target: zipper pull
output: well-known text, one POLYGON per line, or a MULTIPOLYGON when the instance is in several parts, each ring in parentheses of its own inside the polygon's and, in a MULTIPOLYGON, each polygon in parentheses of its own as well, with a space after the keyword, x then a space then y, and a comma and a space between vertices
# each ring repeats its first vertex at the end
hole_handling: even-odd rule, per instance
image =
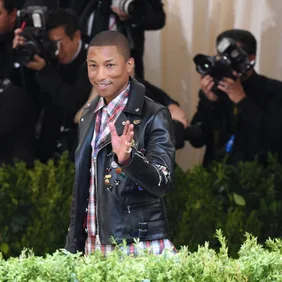
POLYGON ((130 214, 130 206, 127 206, 128 213, 130 214))

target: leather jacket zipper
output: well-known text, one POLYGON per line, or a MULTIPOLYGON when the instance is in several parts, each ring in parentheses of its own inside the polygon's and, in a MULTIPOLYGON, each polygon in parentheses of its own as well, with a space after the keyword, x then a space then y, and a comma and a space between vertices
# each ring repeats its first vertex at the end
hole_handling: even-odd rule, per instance
POLYGON ((94 174, 95 180, 95 189, 96 205, 96 213, 97 221, 96 219, 97 225, 97 230, 96 232, 99 238, 99 225, 98 208, 98 200, 97 187, 98 183, 97 178, 97 164, 96 160, 98 155, 101 150, 111 143, 111 141, 107 143, 102 146, 98 151, 95 158, 94 157, 95 171, 95 176, 94 174))
POLYGON ((150 206, 156 203, 159 203, 159 200, 153 200, 151 201, 144 202, 138 203, 134 203, 126 206, 128 213, 131 213, 131 209, 137 208, 139 207, 143 207, 150 206))

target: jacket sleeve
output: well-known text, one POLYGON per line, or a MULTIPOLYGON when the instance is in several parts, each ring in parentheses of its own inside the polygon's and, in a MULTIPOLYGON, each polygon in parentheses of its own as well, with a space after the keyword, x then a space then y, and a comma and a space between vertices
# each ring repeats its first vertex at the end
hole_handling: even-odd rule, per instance
POLYGON ((204 93, 200 90, 199 93, 199 102, 197 108, 197 110, 193 117, 191 121, 191 125, 200 127, 200 131, 201 133, 196 136, 192 136, 188 139, 193 147, 200 148, 206 145, 207 141, 210 137, 212 133, 213 128, 213 124, 212 122, 213 120, 212 115, 213 117, 213 113, 218 107, 218 102, 212 102, 207 99, 204 93))
POLYGON ((53 103, 69 111, 76 112, 85 104, 91 91, 92 87, 88 79, 86 65, 81 66, 77 78, 71 83, 64 81, 57 71, 50 65, 46 65, 42 70, 38 72, 36 76, 36 80, 39 85, 42 92, 47 92, 51 96, 53 103))
POLYGON ((161 197, 165 195, 171 187, 171 176, 173 169, 175 153, 175 149, 172 134, 172 122, 170 114, 167 108, 162 108, 155 116, 149 129, 148 132, 145 133, 147 137, 146 156, 141 152, 133 148, 131 162, 127 165, 123 167, 124 172, 135 182, 148 192, 154 195, 161 197))
POLYGON ((153 85, 147 81, 137 79, 138 81, 144 85, 145 85, 146 89, 146 96, 155 101, 167 107, 172 104, 180 105, 179 104, 179 103, 174 100, 165 92, 161 89, 153 85))
POLYGON ((162 1, 160 0, 139 0, 144 2, 145 9, 144 10, 143 17, 137 18, 139 19, 133 18, 135 17, 129 19, 129 20, 131 24, 140 25, 145 30, 158 30, 164 27, 165 23, 166 16, 163 7, 162 1))

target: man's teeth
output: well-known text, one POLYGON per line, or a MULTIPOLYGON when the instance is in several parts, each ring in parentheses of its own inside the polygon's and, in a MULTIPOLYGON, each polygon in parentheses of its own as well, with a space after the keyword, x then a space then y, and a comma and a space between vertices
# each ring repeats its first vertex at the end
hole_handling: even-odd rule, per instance
POLYGON ((108 86, 110 84, 108 83, 106 84, 97 84, 100 86, 105 87, 103 86, 108 86))

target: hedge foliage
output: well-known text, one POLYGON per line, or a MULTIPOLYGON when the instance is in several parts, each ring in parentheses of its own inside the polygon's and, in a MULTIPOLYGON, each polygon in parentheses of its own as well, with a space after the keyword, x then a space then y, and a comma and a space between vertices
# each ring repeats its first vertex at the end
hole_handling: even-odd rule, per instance
POLYGON ((74 168, 73 164, 69 162, 67 154, 64 154, 57 164, 50 160, 46 165, 36 161, 33 169, 28 169, 23 163, 19 163, 14 167, 0 167, 0 174, 0 251, 6 257, 19 255, 24 247, 33 248, 36 254, 41 255, 54 252, 59 248, 64 246, 69 219, 69 213, 71 196, 74 177, 74 168))
POLYGON ((247 281, 251 282, 260 281, 268 282, 282 281, 282 240, 268 240, 264 248, 258 244, 255 238, 247 234, 247 239, 241 247, 237 259, 229 258, 226 242, 219 230, 217 233, 219 241, 221 245, 218 252, 210 248, 207 243, 203 246, 199 247, 196 252, 190 252, 187 247, 182 248, 179 253, 174 255, 168 252, 158 256, 144 252, 136 257, 131 257, 124 255, 119 249, 106 257, 102 257, 101 253, 97 252, 87 257, 81 256, 78 254, 72 255, 63 251, 58 251, 51 255, 47 255, 46 258, 33 256, 26 251, 18 258, 11 258, 6 261, 0 258, 0 281, 7 282, 11 281, 32 282, 58 282, 63 281, 76 282, 80 281, 87 282, 105 282, 109 281, 122 282, 153 282, 166 281, 177 282, 198 282, 202 281, 215 282, 239 282, 247 281))
MULTIPOLYGON (((269 158, 269 164, 265 167, 253 162, 239 164, 237 168, 223 163, 216 163, 208 169, 198 166, 186 172, 177 167, 174 176, 174 188, 167 196, 167 212, 171 233, 171 238, 177 248, 187 245, 191 251, 196 251, 198 247, 208 241, 211 248, 217 250, 220 246, 214 235, 216 229, 221 229, 226 237, 229 248, 229 254, 235 257, 244 239, 245 231, 258 237, 259 243, 263 244, 267 238, 280 238, 282 233, 282 195, 282 166, 273 158, 269 158)), ((68 159, 68 155, 64 155, 57 164, 51 161, 47 164, 36 162, 33 169, 28 169, 21 162, 14 167, 0 167, 0 250, 5 258, 18 256, 23 248, 32 248, 35 254, 41 256, 47 253, 51 254, 57 250, 64 247, 69 219, 69 212, 74 176, 74 165, 68 159)))
POLYGON ((174 182, 174 190, 167 196, 168 208, 168 213, 172 238, 174 243, 178 247, 184 245, 188 245, 191 250, 196 250, 198 245, 203 243, 209 241, 211 247, 215 248, 219 245, 213 235, 215 229, 221 229, 228 240, 229 253, 235 257, 244 239, 245 232, 248 232, 259 238, 258 239, 261 244, 268 238, 277 238, 282 237, 282 165, 277 162, 276 158, 270 156, 267 165, 263 166, 255 162, 251 162, 241 163, 236 167, 222 163, 215 163, 208 170, 199 165, 186 173, 177 167, 174 182))

